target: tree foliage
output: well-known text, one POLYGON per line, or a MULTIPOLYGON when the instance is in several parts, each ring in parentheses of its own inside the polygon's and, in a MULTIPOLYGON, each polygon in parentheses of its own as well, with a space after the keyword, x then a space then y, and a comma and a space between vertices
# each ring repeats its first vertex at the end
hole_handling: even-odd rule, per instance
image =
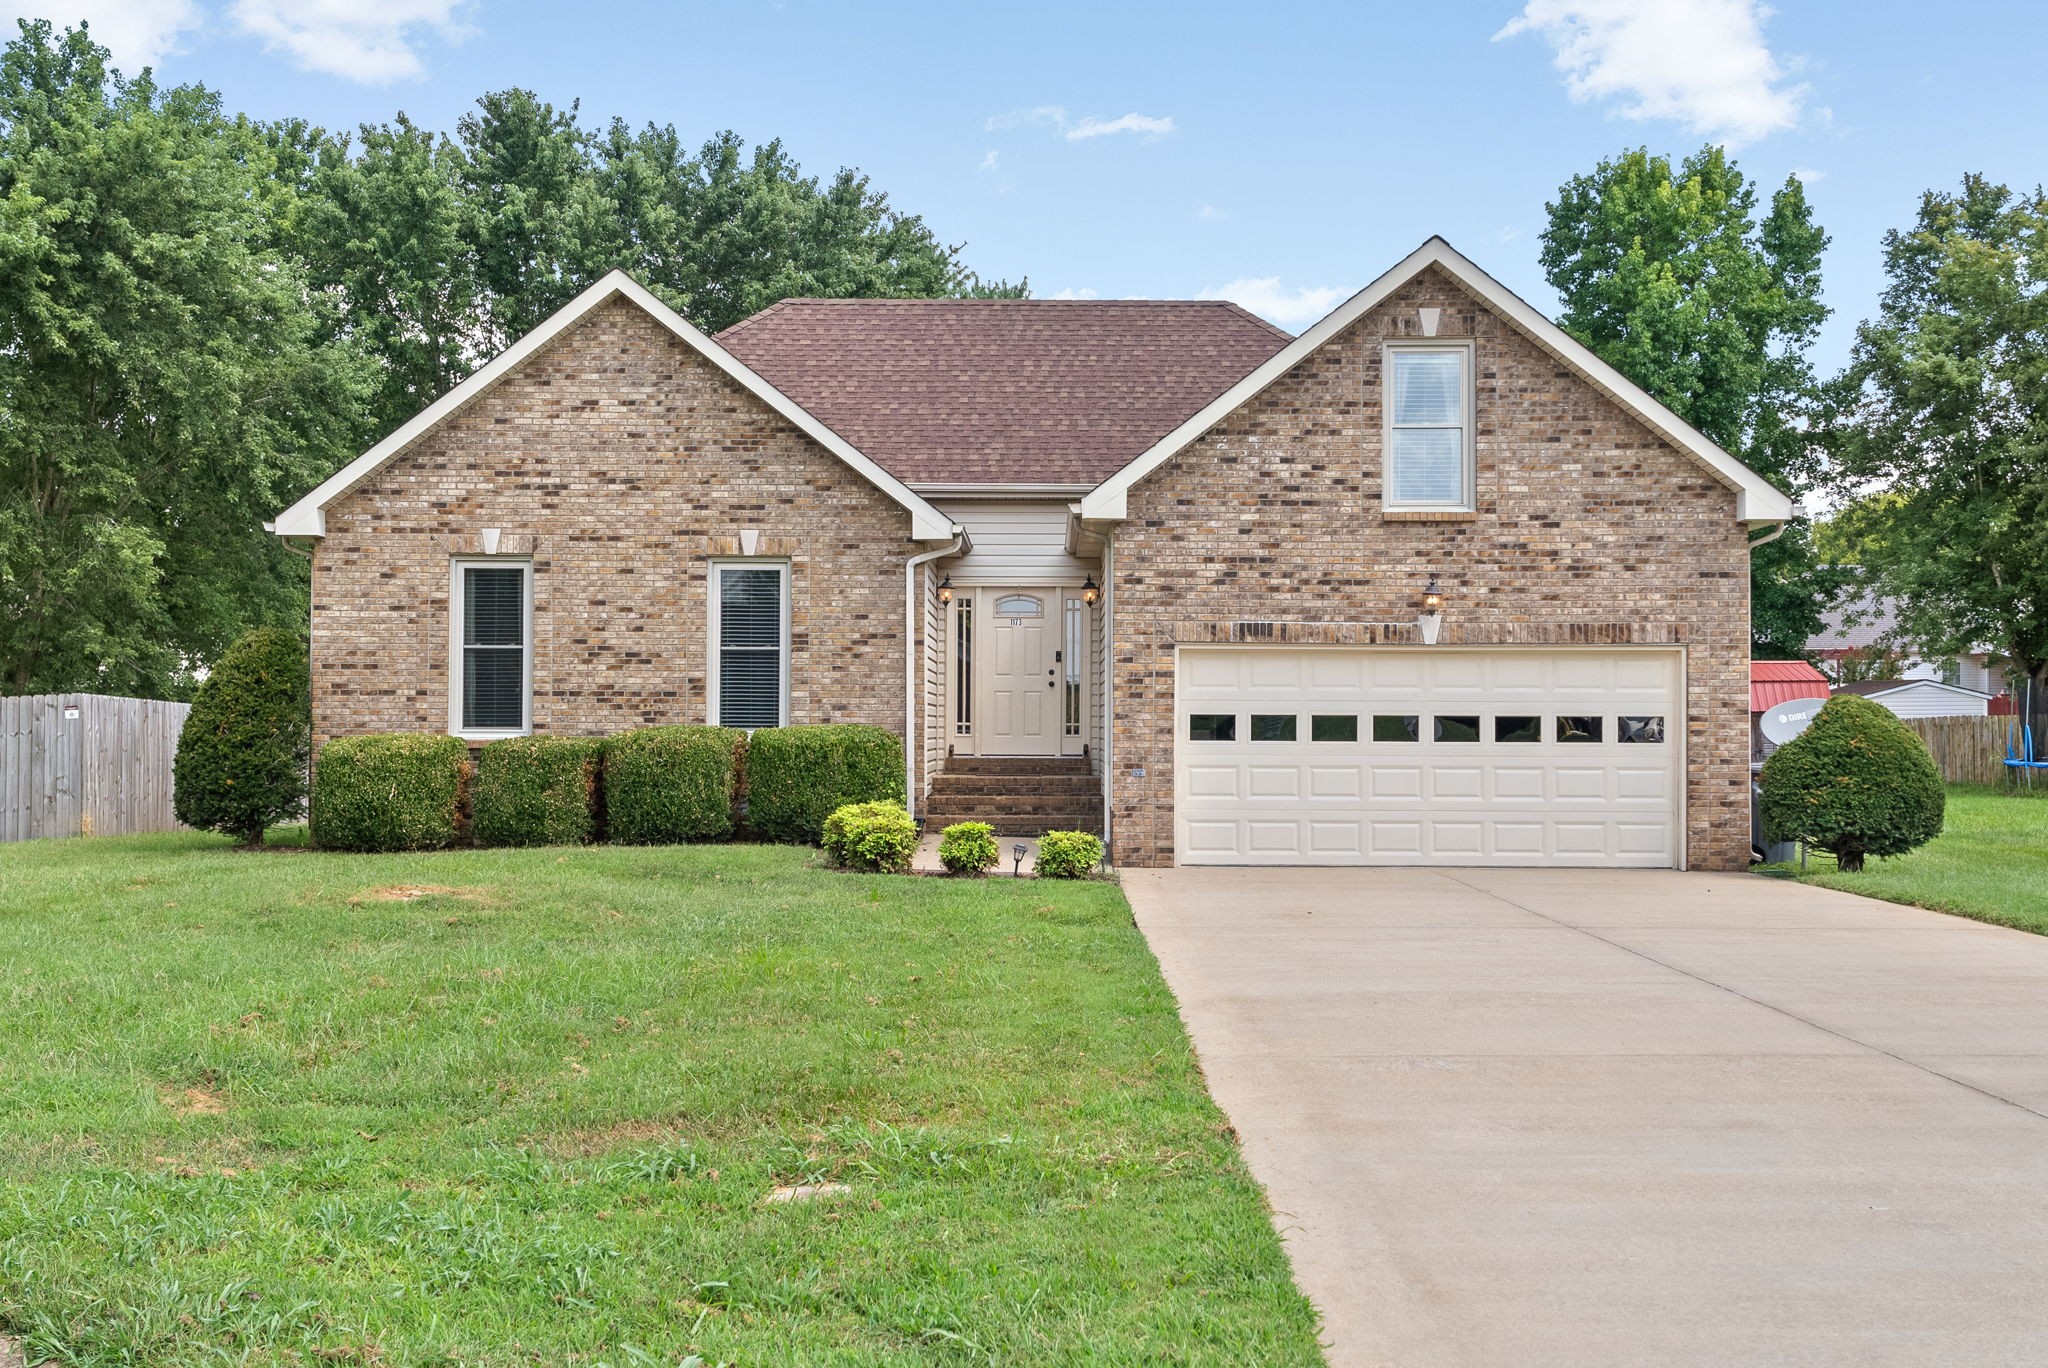
POLYGON ((278 628, 258 628, 234 643, 198 688, 180 734, 173 772, 173 806, 177 819, 189 826, 232 836, 247 846, 261 843, 268 826, 298 817, 306 795, 311 746, 309 661, 306 637, 278 628))
POLYGON ((1926 193, 1912 228, 1885 235, 1887 285, 1876 317, 1860 325, 1850 365, 1833 387, 1829 443, 1833 478, 1846 497, 1885 491, 1854 503, 1860 560, 1873 587, 1896 598, 1902 635, 1929 656, 1955 656, 1991 645, 2043 686, 2048 684, 2048 197, 2040 188, 2022 195, 1972 174, 1955 194, 1926 193))
MULTIPOLYGON (((1641 148, 1629 151, 1568 182, 1548 209, 1540 260, 1564 307, 1559 321, 1565 330, 1759 474, 1796 493, 1806 488, 1812 473, 1807 432, 1818 391, 1807 353, 1829 311, 1820 302, 1820 259, 1829 239, 1814 222, 1800 182, 1789 177, 1759 220, 1756 190, 1719 146, 1707 146, 1676 165, 1641 148)), ((1757 655, 1792 658, 1821 626, 1820 606, 1834 589, 1833 576, 1818 564, 1804 523, 1795 523, 1782 538, 1752 553, 1752 632, 1757 655)))
POLYGON ((248 124, 224 116, 217 96, 196 86, 161 91, 148 76, 122 80, 81 29, 57 38, 45 21, 28 22, 0 56, 0 552, 0 684, 13 693, 78 689, 159 696, 187 692, 200 665, 253 625, 303 622, 305 567, 260 528, 264 520, 353 453, 374 372, 354 348, 336 341, 300 266, 278 248, 274 226, 281 207, 268 143, 248 124))
POLYGON ((1829 700, 1806 730, 1767 757, 1761 775, 1761 813, 1768 840, 1800 841, 1835 854, 1842 872, 1860 872, 1867 855, 1889 856, 1906 853, 1933 839, 1942 829, 1946 797, 1941 777, 1924 743, 1886 708, 1855 694, 1839 694, 1829 700))

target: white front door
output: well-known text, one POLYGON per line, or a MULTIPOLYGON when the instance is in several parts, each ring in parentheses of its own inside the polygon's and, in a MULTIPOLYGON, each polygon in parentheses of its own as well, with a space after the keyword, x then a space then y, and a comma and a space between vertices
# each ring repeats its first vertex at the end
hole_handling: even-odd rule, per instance
POLYGON ((982 717, 986 719, 978 750, 981 755, 1057 755, 1062 731, 1057 659, 1060 620, 1057 595, 1048 589, 982 591, 987 647, 982 717))

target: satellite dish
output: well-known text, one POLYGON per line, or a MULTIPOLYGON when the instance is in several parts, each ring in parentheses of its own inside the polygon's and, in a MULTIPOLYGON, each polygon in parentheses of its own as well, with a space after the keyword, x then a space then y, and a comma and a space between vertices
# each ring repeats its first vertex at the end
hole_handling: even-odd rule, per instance
POLYGON ((1788 700, 1767 710, 1759 717, 1759 728, 1765 738, 1775 744, 1784 744, 1804 731, 1828 700, 1817 697, 1788 700))

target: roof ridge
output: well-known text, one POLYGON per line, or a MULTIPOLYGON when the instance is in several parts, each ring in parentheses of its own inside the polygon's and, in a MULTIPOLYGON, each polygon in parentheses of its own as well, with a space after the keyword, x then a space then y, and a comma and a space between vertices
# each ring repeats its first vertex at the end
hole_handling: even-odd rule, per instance
POLYGON ((775 313, 792 303, 805 302, 801 297, 785 297, 745 317, 712 336, 722 339, 736 334, 775 313))
POLYGON ((1222 304, 1286 342, 1293 342, 1295 335, 1291 333, 1234 301, 1223 299, 1198 302, 1222 304))

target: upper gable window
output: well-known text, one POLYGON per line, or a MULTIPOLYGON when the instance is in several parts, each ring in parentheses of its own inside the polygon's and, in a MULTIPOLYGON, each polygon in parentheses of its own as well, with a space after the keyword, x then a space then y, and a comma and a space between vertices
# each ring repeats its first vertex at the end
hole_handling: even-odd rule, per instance
POLYGON ((1386 382, 1383 504, 1391 510, 1468 510, 1474 506, 1473 351, 1471 342, 1405 342, 1387 345, 1383 370, 1386 382))

